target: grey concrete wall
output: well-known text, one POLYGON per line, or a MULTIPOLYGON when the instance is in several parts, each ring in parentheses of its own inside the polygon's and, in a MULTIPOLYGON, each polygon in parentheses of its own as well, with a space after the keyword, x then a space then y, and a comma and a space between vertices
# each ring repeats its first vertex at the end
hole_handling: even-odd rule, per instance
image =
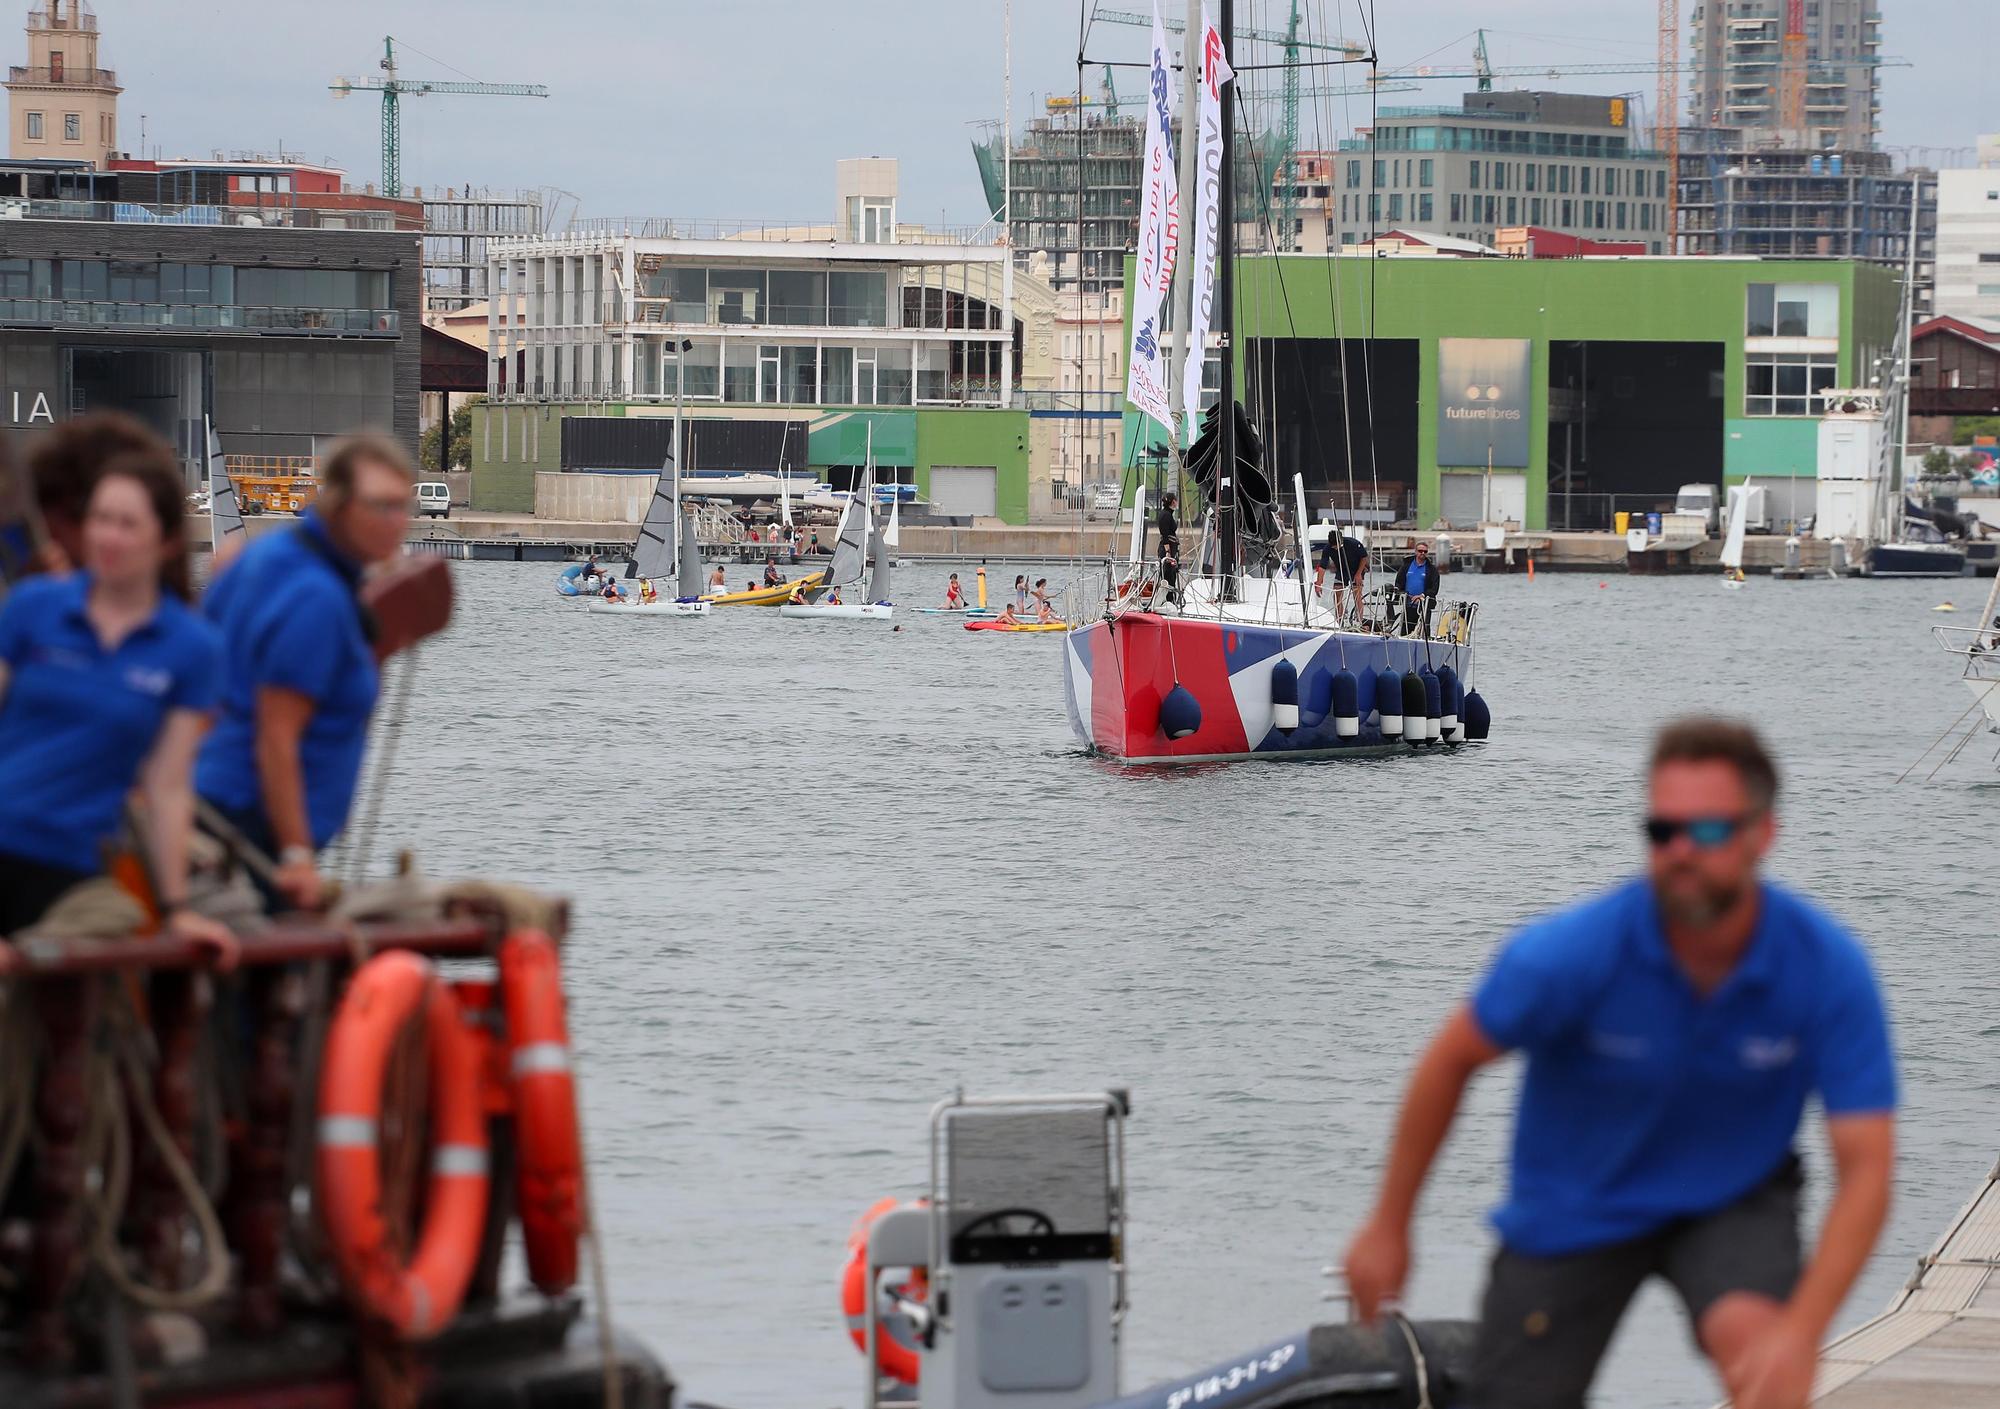
POLYGON ((618 475, 538 471, 535 476, 535 514, 537 518, 592 523, 641 523, 653 495, 656 477, 650 474, 618 475))

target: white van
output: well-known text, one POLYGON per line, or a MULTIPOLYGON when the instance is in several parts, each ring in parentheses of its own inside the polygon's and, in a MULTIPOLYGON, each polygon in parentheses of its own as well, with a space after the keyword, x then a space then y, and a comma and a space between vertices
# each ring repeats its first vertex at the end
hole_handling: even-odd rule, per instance
POLYGON ((1679 488, 1674 509, 1676 516, 1699 516, 1704 520, 1706 533, 1713 535, 1720 530, 1721 496, 1716 486, 1709 484, 1684 484, 1679 488))
POLYGON ((451 504, 449 484, 442 481, 424 481, 415 484, 415 513, 419 516, 449 517, 451 504))

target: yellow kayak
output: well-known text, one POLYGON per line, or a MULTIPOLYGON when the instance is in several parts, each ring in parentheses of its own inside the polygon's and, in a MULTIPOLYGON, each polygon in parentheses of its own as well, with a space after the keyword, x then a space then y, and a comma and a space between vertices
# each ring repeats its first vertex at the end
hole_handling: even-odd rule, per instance
POLYGON ((756 588, 737 592, 711 595, 703 598, 715 606, 780 606, 791 600, 795 592, 801 588, 815 589, 826 575, 823 568, 803 578, 767 587, 756 588))
POLYGON ((1062 621, 1040 622, 1018 622, 1006 624, 993 620, 981 620, 964 622, 963 629, 970 631, 991 631, 1015 633, 1043 633, 1064 631, 1068 629, 1068 624, 1062 621))

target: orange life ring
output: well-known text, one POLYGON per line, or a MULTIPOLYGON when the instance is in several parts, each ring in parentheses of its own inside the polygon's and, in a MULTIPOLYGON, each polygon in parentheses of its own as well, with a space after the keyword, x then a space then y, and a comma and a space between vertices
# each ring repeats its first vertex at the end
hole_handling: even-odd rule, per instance
MULTIPOLYGON (((868 1286, 867 1247, 869 1230, 879 1218, 905 1205, 894 1197, 885 1197, 871 1206, 854 1225, 848 1241, 849 1257, 842 1279, 842 1306, 852 1338, 859 1349, 866 1353, 866 1316, 873 1289, 868 1286)), ((879 1374, 913 1388, 919 1383, 920 1361, 917 1350, 889 1334, 887 1326, 878 1323, 876 1342, 876 1362, 879 1374)), ((908 1301, 923 1301, 927 1295, 928 1279, 925 1269, 913 1269, 911 1280, 896 1290, 908 1301)))
POLYGON ((410 1340, 426 1340, 456 1316, 481 1250, 488 1192, 487 1149, 478 1037, 464 1024, 456 997, 421 957, 401 951, 378 954, 357 972, 335 1013, 325 1045, 318 1107, 317 1204, 343 1285, 360 1310, 410 1340), (421 1010, 428 1039, 430 1119, 433 1140, 423 1226, 410 1262, 402 1262, 383 1213, 378 1139, 385 1071, 399 1031, 421 1010))
POLYGON ((509 1079, 513 1094, 518 1165, 517 1202, 531 1281, 546 1295, 556 1296, 575 1285, 578 1275, 578 1249, 584 1225, 583 1164, 559 965, 555 943, 541 931, 525 930, 508 935, 499 952, 499 972, 506 1022, 509 1079))

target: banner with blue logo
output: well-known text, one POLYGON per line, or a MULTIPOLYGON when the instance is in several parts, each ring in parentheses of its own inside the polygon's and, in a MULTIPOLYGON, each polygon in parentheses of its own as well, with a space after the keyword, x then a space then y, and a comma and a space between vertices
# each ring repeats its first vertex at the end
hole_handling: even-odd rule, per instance
POLYGON ((1438 375, 1437 463, 1440 467, 1525 468, 1529 465, 1532 357, 1530 340, 1444 338, 1439 340, 1438 375))

